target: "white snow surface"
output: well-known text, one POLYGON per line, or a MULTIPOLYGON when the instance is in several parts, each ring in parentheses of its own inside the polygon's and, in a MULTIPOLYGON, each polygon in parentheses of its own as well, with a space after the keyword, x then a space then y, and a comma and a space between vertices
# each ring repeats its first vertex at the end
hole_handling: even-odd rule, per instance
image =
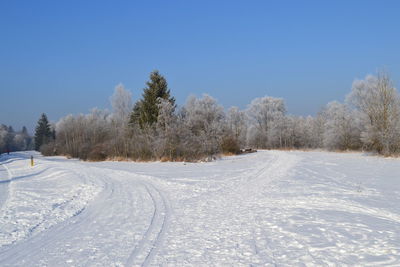
POLYGON ((58 157, 43 157, 35 152, 22 152, 0 156, 0 266, 336 266, 400 266, 400 160, 376 157, 357 153, 261 151, 251 154, 223 158, 211 163, 181 163, 85 162, 58 157), (35 166, 30 166, 30 155, 35 157, 35 166))

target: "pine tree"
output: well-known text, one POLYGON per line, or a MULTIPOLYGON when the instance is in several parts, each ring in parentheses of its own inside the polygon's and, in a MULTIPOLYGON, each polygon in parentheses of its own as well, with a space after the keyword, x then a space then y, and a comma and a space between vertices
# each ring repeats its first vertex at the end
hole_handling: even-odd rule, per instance
POLYGON ((138 101, 135 105, 131 114, 130 121, 132 123, 139 123, 142 129, 146 125, 152 125, 157 122, 159 111, 159 98, 167 100, 175 107, 175 98, 171 97, 170 92, 166 79, 156 70, 150 74, 150 81, 146 82, 147 87, 143 89, 142 99, 138 101))
POLYGON ((28 132, 27 128, 24 126, 23 125, 21 133, 25 136, 28 136, 29 135, 28 132))
POLYGON ((36 127, 35 135, 34 140, 35 138, 35 151, 39 151, 41 146, 50 142, 52 138, 52 134, 48 120, 46 115, 43 113, 40 118, 36 127))
POLYGON ((5 146, 8 151, 15 151, 16 149, 15 150, 14 140, 15 132, 12 126, 9 126, 7 130, 7 134, 5 138, 5 146))

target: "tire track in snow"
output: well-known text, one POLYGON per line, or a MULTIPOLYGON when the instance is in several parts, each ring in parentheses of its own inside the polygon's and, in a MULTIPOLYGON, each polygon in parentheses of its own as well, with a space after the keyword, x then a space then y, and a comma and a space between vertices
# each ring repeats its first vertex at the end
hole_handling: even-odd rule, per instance
MULTIPOLYGON (((87 209, 88 206, 86 206, 68 219, 55 225, 32 237, 28 237, 28 238, 10 246, 1 251, 0 256, 0 266, 3 264, 18 266, 21 260, 34 258, 40 252, 46 251, 54 245, 61 238, 75 234, 81 230, 79 226, 89 223, 97 218, 101 211, 101 207, 94 209, 87 209)), ((112 197, 114 189, 104 178, 100 180, 104 183, 104 188, 88 205, 90 206, 94 205, 95 206, 103 201, 112 197)), ((85 183, 88 180, 86 176, 79 176, 85 183)), ((76 175, 78 173, 73 170, 68 170, 76 175)))
MULTIPOLYGON (((102 171, 95 171, 93 175, 87 175, 86 171, 81 172, 77 170, 75 164, 68 164, 68 170, 76 176, 85 184, 97 180, 97 183, 102 184, 102 191, 85 207, 72 217, 47 229, 42 232, 16 243, 11 246, 0 251, 0 265, 25 265, 27 261, 42 265, 53 265, 55 259, 61 260, 67 256, 60 254, 62 245, 68 243, 73 238, 80 235, 82 231, 92 229, 87 227, 97 220, 107 219, 107 214, 103 211, 113 209, 122 196, 122 203, 128 207, 135 207, 134 203, 127 203, 126 200, 132 200, 132 192, 130 187, 125 187, 122 181, 110 176, 102 170, 97 168, 90 169, 102 171)), ((135 188, 142 187, 140 195, 144 196, 148 195, 148 201, 154 205, 155 209, 150 229, 143 239, 148 238, 138 245, 135 252, 131 254, 131 265, 140 265, 145 266, 149 265, 159 249, 160 244, 163 239, 168 219, 169 209, 169 204, 166 199, 158 189, 150 183, 143 181, 142 177, 138 178, 136 174, 133 174, 132 181, 135 188)), ((125 172, 123 176, 132 176, 132 173, 125 172)), ((101 254, 96 254, 96 258, 103 257, 101 254)), ((126 256, 130 256, 129 247, 128 249, 126 256)), ((92 231, 89 231, 88 236, 93 235, 92 231)), ((75 246, 83 248, 80 243, 75 246)), ((116 230, 120 226, 116 223, 116 230)), ((123 210, 129 213, 129 209, 123 210)))
POLYGON ((153 185, 149 183, 143 181, 139 183, 146 189, 148 194, 152 200, 154 207, 154 211, 149 226, 142 239, 134 249, 127 261, 126 266, 147 266, 149 265, 159 249, 161 245, 166 231, 169 218, 170 210, 169 203, 161 192, 153 185))
POLYGON ((9 191, 9 182, 7 181, 11 181, 13 176, 12 173, 5 163, 1 163, 1 165, 5 170, 7 174, 7 178, 6 179, 2 179, 2 177, 0 177, 0 210, 4 205, 8 197, 9 191))

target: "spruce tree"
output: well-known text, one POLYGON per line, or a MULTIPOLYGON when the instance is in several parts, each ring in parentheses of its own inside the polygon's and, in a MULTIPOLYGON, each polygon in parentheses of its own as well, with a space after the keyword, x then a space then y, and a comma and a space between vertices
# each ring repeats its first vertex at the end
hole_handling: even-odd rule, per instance
POLYGON ((150 74, 150 81, 146 82, 147 87, 143 89, 142 99, 137 102, 134 107, 131 115, 130 122, 133 123, 138 123, 142 128, 146 125, 153 125, 157 120, 159 112, 158 99, 160 98, 168 100, 175 108, 175 100, 170 94, 170 90, 167 83, 166 79, 156 70, 150 74))
POLYGON ((52 138, 52 134, 48 120, 46 115, 43 113, 40 118, 36 127, 34 141, 35 139, 35 151, 39 151, 41 146, 50 142, 52 138))
POLYGON ((28 132, 27 128, 24 126, 23 125, 21 133, 25 136, 28 136, 29 135, 28 132))
POLYGON ((9 126, 7 130, 7 133, 5 137, 5 146, 8 151, 15 151, 15 147, 14 142, 15 132, 12 126, 9 126))

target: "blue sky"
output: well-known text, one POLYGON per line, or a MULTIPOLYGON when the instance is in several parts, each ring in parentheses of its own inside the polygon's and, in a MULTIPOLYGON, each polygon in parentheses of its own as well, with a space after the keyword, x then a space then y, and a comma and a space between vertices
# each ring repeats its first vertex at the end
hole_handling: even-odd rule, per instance
POLYGON ((16 1, 0 1, 0 122, 18 129, 25 125, 32 131, 42 111, 46 113, 53 122, 68 114, 87 113, 92 107, 109 108, 109 98, 115 86, 121 82, 132 92, 135 100, 139 98, 151 71, 157 69, 166 77, 178 104, 182 105, 190 94, 209 93, 226 107, 235 105, 244 108, 253 98, 267 95, 284 98, 289 113, 299 115, 314 115, 323 105, 333 100, 342 101, 351 88, 352 81, 386 67, 398 88, 400 79, 400 1, 183 1, 16 1))

